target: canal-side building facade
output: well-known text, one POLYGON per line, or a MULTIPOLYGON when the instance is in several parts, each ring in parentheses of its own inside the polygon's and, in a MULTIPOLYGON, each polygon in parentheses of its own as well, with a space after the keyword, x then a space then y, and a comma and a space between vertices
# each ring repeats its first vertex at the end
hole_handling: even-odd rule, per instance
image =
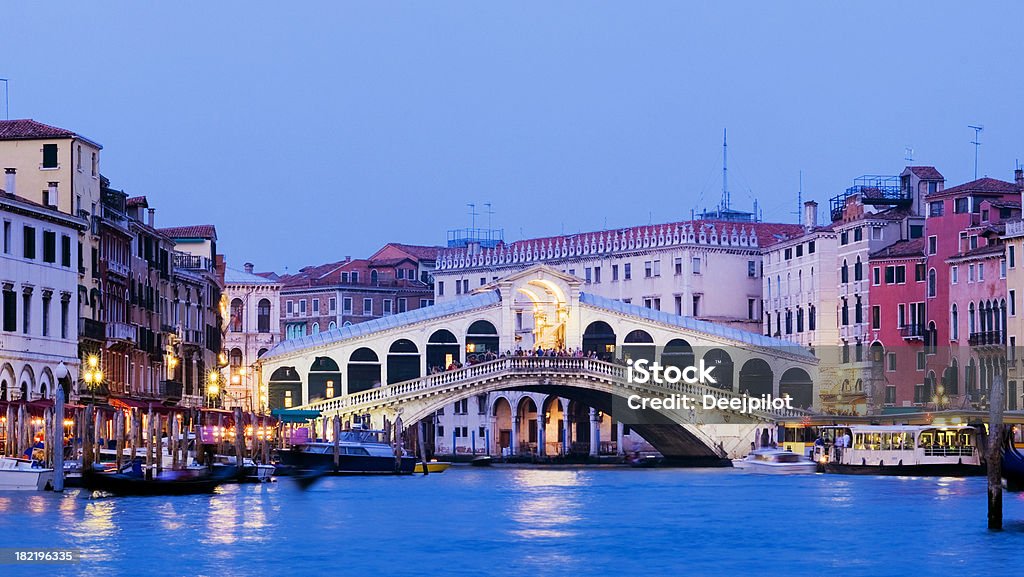
POLYGON ((224 405, 228 408, 239 407, 249 411, 266 408, 266 390, 260 388, 256 368, 256 360, 280 341, 280 282, 254 273, 253 263, 245 263, 242 270, 226 266, 224 276, 224 292, 228 306, 227 330, 224 340, 224 348, 228 356, 224 405))
POLYGON ((51 399, 56 389, 56 379, 62 377, 60 365, 64 364, 73 380, 79 372, 77 325, 77 308, 79 296, 78 239, 88 226, 87 220, 0 190, 0 224, 2 231, 0 242, 0 316, 0 401, 51 399))

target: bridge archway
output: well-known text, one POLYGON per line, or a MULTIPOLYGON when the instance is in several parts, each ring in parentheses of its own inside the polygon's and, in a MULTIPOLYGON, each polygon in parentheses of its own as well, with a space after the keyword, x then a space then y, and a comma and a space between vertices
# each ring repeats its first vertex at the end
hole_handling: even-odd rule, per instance
POLYGON ((419 351, 415 343, 411 340, 402 338, 396 340, 391 344, 387 357, 387 383, 390 384, 420 378, 420 360, 419 351))
POLYGON ((725 350, 718 348, 712 348, 704 354, 703 359, 706 365, 716 367, 712 373, 718 383, 711 385, 726 390, 733 390, 734 363, 731 357, 725 350))
POLYGON ((470 355, 478 356, 483 354, 490 353, 499 354, 499 341, 498 332, 495 326, 491 322, 484 320, 477 320, 470 325, 467 331, 466 340, 466 345, 467 361, 470 361, 470 355))
POLYGON ((603 321, 594 321, 587 326, 582 337, 582 346, 584 354, 588 356, 595 354, 600 360, 609 361, 613 359, 615 354, 616 336, 615 332, 609 324, 603 321))
POLYGON ((272 373, 268 382, 268 403, 271 408, 290 408, 304 404, 301 377, 294 367, 280 367, 272 373))
POLYGON ((773 373, 768 363, 762 359, 758 358, 751 358, 743 364, 739 373, 739 392, 748 394, 753 396, 768 395, 772 394, 773 390, 773 373))
POLYGON ((329 357, 324 356, 315 358, 309 369, 308 378, 307 394, 310 401, 317 399, 331 398, 341 393, 342 385, 342 377, 340 369, 336 361, 329 357))
POLYGON ((641 359, 652 361, 656 360, 656 349, 653 338, 647 331, 640 329, 635 329, 625 336, 622 347, 622 355, 623 360, 630 360, 637 361, 641 359))
POLYGON ((362 347, 355 350, 351 355, 346 369, 347 379, 346 393, 350 394, 381 386, 381 364, 377 355, 371 348, 362 347))
POLYGON ((564 436, 565 428, 564 418, 565 410, 563 406, 563 400, 558 396, 550 395, 545 398, 543 403, 544 425, 544 454, 549 455, 565 454, 564 436))
POLYGON ((692 346, 684 339, 671 339, 665 346, 662 353, 661 362, 662 366, 674 366, 679 368, 683 368, 694 365, 694 354, 692 346))
POLYGON ((497 454, 504 454, 505 449, 512 447, 512 422, 513 416, 511 403, 505 395, 498 395, 492 405, 491 413, 494 425, 493 439, 497 454))
POLYGON ((807 372, 801 368, 791 368, 784 372, 780 380, 779 387, 779 396, 789 395, 793 399, 792 406, 797 408, 802 407, 811 407, 813 403, 813 381, 807 372))
POLYGON ((537 416, 538 408, 533 398, 529 395, 525 395, 517 402, 517 414, 520 425, 518 428, 518 438, 516 441, 517 453, 521 452, 526 453, 530 453, 535 452, 538 439, 537 416))
POLYGON ((461 362, 460 347, 457 338, 452 332, 446 329, 440 329, 433 332, 428 339, 426 346, 426 360, 428 373, 435 369, 445 370, 454 362, 461 362))

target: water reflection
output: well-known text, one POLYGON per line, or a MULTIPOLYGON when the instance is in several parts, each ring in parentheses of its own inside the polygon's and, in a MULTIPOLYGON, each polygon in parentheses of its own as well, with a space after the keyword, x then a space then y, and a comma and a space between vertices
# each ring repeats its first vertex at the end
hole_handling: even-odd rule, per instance
POLYGON ((514 483, 523 490, 514 501, 509 517, 518 525, 509 532, 523 539, 549 539, 573 537, 577 534, 575 524, 581 521, 579 493, 578 489, 588 485, 585 475, 582 471, 568 470, 523 469, 515 472, 514 483))

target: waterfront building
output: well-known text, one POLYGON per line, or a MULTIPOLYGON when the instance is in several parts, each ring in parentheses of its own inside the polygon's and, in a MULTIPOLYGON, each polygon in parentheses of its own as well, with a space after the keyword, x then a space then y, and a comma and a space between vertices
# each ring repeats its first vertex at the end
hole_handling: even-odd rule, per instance
POLYGON ((53 397, 60 372, 59 365, 63 363, 74 380, 79 372, 77 326, 76 320, 79 300, 78 239, 89 227, 84 218, 63 213, 55 208, 0 190, 0 223, 2 230, 0 241, 0 305, 0 401, 48 399, 53 397))
POLYGON ((280 341, 280 282, 254 273, 253 263, 245 263, 242 270, 225 266, 224 281, 224 292, 228 305, 228 318, 224 344, 228 359, 224 405, 229 408, 237 406, 247 410, 261 409, 266 406, 265 391, 261 391, 256 376, 255 364, 258 358, 280 341))
POLYGON ((931 352, 950 351, 946 354, 928 354, 927 359, 927 375, 922 397, 926 403, 942 406, 956 402, 960 406, 987 407, 989 386, 996 372, 1005 375, 1005 297, 1007 290, 1002 262, 1005 257, 1000 238, 1005 228, 1004 221, 1013 220, 1020 214, 1020 188, 1017 184, 986 177, 927 195, 928 211, 926 245, 926 271, 924 344, 931 352), (939 384, 947 391, 951 383, 961 397, 936 394, 939 384), (949 375, 952 370, 964 378, 940 383, 936 376, 949 375), (951 323, 955 306, 957 323, 951 323))
POLYGON ((173 285, 170 306, 170 324, 176 331, 170 342, 173 368, 173 381, 181 383, 183 390, 181 404, 185 406, 200 406, 205 403, 220 407, 224 383, 221 369, 228 364, 227 355, 222 351, 223 320, 227 315, 227 304, 222 295, 224 280, 223 257, 217 253, 217 234, 214 225, 193 225, 157 229, 160 233, 174 241, 172 279, 173 285))
POLYGON ((389 243, 366 259, 354 259, 347 257, 342 261, 322 265, 305 267, 295 274, 271 277, 280 282, 280 331, 285 339, 299 337, 429 306, 434 302, 432 276, 439 248, 389 243))
MULTIPOLYGON (((1024 253, 1024 220, 1018 218, 1008 220, 1005 224, 1005 233, 1003 237, 1005 250, 1006 274, 1006 312, 1007 410, 1021 410, 1024 406, 1024 378, 1019 364, 1021 360, 1019 345, 1024 337, 1024 313, 1019 312, 1019 308, 1024 302, 1024 268, 1020 261, 1024 253)), ((1024 169, 1019 168, 1015 169, 1015 183, 1024 198, 1024 169)))

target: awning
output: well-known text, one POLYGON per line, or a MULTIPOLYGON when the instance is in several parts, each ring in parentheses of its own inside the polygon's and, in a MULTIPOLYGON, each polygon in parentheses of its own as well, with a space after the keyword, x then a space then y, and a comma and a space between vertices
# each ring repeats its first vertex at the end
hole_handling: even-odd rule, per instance
POLYGON ((321 414, 320 411, 314 410, 284 409, 275 409, 270 413, 282 422, 291 423, 304 423, 312 419, 318 418, 321 414))

